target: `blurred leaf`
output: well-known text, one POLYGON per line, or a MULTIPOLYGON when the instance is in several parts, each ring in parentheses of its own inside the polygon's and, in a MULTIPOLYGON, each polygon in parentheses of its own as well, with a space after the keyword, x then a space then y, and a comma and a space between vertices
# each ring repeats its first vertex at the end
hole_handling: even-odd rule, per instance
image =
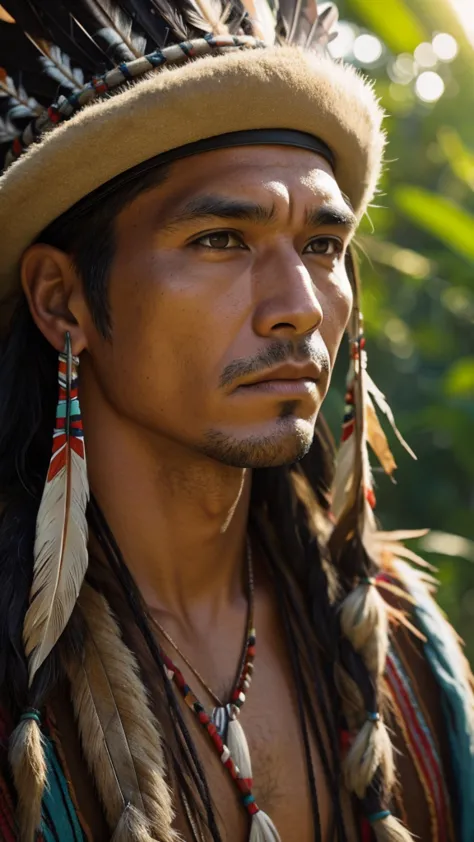
MULTIPOLYGON (((410 0, 411 5, 416 4, 418 16, 429 26, 431 31, 446 32, 451 34, 456 40, 460 49, 460 55, 458 58, 470 68, 474 66, 474 53, 470 42, 465 30, 454 9, 452 0, 410 0)), ((472 5, 472 0, 461 0, 464 4, 467 11, 472 5)))
POLYGON ((455 356, 457 343, 455 335, 450 332, 445 332, 443 338, 443 342, 440 342, 440 334, 437 326, 424 321, 411 333, 419 352, 425 357, 430 360, 437 360, 441 361, 455 356))
POLYGON ((426 41, 429 36, 417 17, 403 0, 348 0, 348 8, 356 13, 361 20, 379 37, 383 40, 389 49, 396 53, 403 52, 413 52, 420 42, 426 41))
POLYGON ((358 236, 357 241, 370 259, 383 265, 392 267, 401 273, 417 279, 422 280, 433 274, 435 270, 435 264, 426 257, 410 249, 403 248, 393 243, 376 239, 374 236, 370 237, 358 236))
POLYGON ((456 130, 446 126, 439 129, 437 133, 438 141, 443 152, 450 166, 453 173, 471 189, 474 189, 474 153, 467 148, 456 130))
MULTIPOLYGON (((387 395, 400 428, 419 458, 415 464, 403 453, 393 453, 399 465, 396 486, 377 473, 378 516, 386 529, 430 527, 461 538, 447 541, 452 557, 443 556, 446 541, 428 559, 440 568, 438 600, 467 644, 467 652, 474 666, 474 563, 462 557, 471 554, 474 541, 474 404, 472 384, 474 305, 474 88, 473 84, 474 52, 450 0, 336 0, 342 17, 357 29, 372 31, 386 47, 378 63, 362 65, 368 76, 374 79, 377 94, 390 116, 385 122, 389 145, 379 193, 359 229, 358 240, 365 255, 361 263, 363 306, 371 374, 387 395), (399 58, 412 68, 414 48, 438 32, 451 34, 456 40, 460 51, 452 63, 440 62, 431 69, 443 78, 446 92, 434 104, 420 101, 414 79, 404 81, 397 70, 399 58)), ((339 435, 347 355, 347 348, 337 362, 333 384, 330 419, 334 432, 339 435)), ((468 10, 474 0, 459 0, 468 10)))
POLYGON ((444 384, 445 390, 448 395, 454 397, 461 397, 474 396, 474 357, 466 357, 456 361, 448 371, 445 377, 444 384))
POLYGON ((394 189, 394 201, 398 208, 409 218, 421 228, 440 240, 450 249, 474 263, 474 216, 451 200, 443 196, 419 187, 413 187, 409 185, 400 185, 394 189))

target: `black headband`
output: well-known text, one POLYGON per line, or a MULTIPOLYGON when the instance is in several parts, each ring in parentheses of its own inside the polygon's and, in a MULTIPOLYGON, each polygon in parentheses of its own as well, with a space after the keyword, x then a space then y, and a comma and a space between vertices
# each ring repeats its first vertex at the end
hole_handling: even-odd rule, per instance
MULTIPOLYGON (((75 204, 58 219, 81 217, 100 201, 114 192, 114 190, 133 180, 142 174, 154 168, 168 164, 200 153, 222 149, 243 146, 259 146, 266 145, 294 147, 308 150, 318 154, 325 158, 334 170, 335 161, 333 153, 323 141, 307 133, 292 130, 276 129, 260 129, 233 132, 203 139, 165 152, 151 158, 118 175, 99 187, 75 204)), ((58 220, 54 220, 46 230, 55 225, 58 220)), ((41 241, 41 234, 37 239, 41 241)))

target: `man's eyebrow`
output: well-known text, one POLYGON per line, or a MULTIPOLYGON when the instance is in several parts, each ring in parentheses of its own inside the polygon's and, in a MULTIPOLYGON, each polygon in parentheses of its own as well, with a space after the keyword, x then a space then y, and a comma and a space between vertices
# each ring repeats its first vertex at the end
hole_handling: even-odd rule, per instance
POLYGON ((317 207, 308 208, 305 215, 307 225, 315 228, 323 226, 341 226, 353 231, 357 226, 357 219, 352 210, 348 207, 342 207, 329 204, 317 207))
POLYGON ((257 203, 227 198, 214 195, 203 195, 192 200, 179 210, 171 214, 166 220, 161 230, 173 228, 177 225, 205 218, 215 218, 234 219, 260 223, 270 223, 275 217, 275 207, 265 207, 257 203))
MULTIPOLYGON (((166 218, 161 230, 170 230, 179 225, 206 218, 216 218, 234 220, 239 220, 261 224, 267 224, 275 220, 276 216, 275 206, 267 207, 258 203, 208 194, 196 197, 166 218)), ((340 225, 351 230, 356 227, 357 221, 354 212, 348 207, 341 207, 327 203, 326 205, 307 209, 305 213, 305 220, 307 225, 314 228, 326 225, 340 225)))

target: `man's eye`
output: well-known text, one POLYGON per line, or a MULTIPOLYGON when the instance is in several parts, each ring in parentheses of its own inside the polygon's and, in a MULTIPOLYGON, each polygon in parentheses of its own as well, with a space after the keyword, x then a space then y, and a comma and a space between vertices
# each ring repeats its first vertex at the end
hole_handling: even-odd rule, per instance
POLYGON ((333 256, 340 255, 342 252, 344 247, 342 241, 337 238, 331 237, 318 237, 310 242, 305 249, 305 253, 327 256, 333 256))
POLYGON ((205 235, 194 241, 193 245, 199 245, 209 249, 220 250, 228 250, 234 248, 244 248, 245 246, 239 236, 229 231, 219 231, 205 235))

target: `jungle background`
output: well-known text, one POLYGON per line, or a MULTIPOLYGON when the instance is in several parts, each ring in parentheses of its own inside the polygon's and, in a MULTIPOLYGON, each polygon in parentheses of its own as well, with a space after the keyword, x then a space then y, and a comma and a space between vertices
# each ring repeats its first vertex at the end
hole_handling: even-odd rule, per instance
MULTIPOLYGON (((360 230, 363 300, 369 367, 373 379, 385 393, 395 413, 399 428, 418 456, 415 463, 393 438, 389 436, 398 466, 395 485, 377 473, 377 512, 385 529, 430 527, 432 533, 410 545, 438 568, 439 601, 464 640, 470 660, 474 665, 474 0, 339 0, 338 38, 329 46, 333 55, 354 63, 375 81, 377 92, 387 112, 388 162, 381 191, 360 230)), ((332 389, 327 411, 331 425, 339 424, 343 408, 345 358, 336 374, 336 388, 332 389)))

